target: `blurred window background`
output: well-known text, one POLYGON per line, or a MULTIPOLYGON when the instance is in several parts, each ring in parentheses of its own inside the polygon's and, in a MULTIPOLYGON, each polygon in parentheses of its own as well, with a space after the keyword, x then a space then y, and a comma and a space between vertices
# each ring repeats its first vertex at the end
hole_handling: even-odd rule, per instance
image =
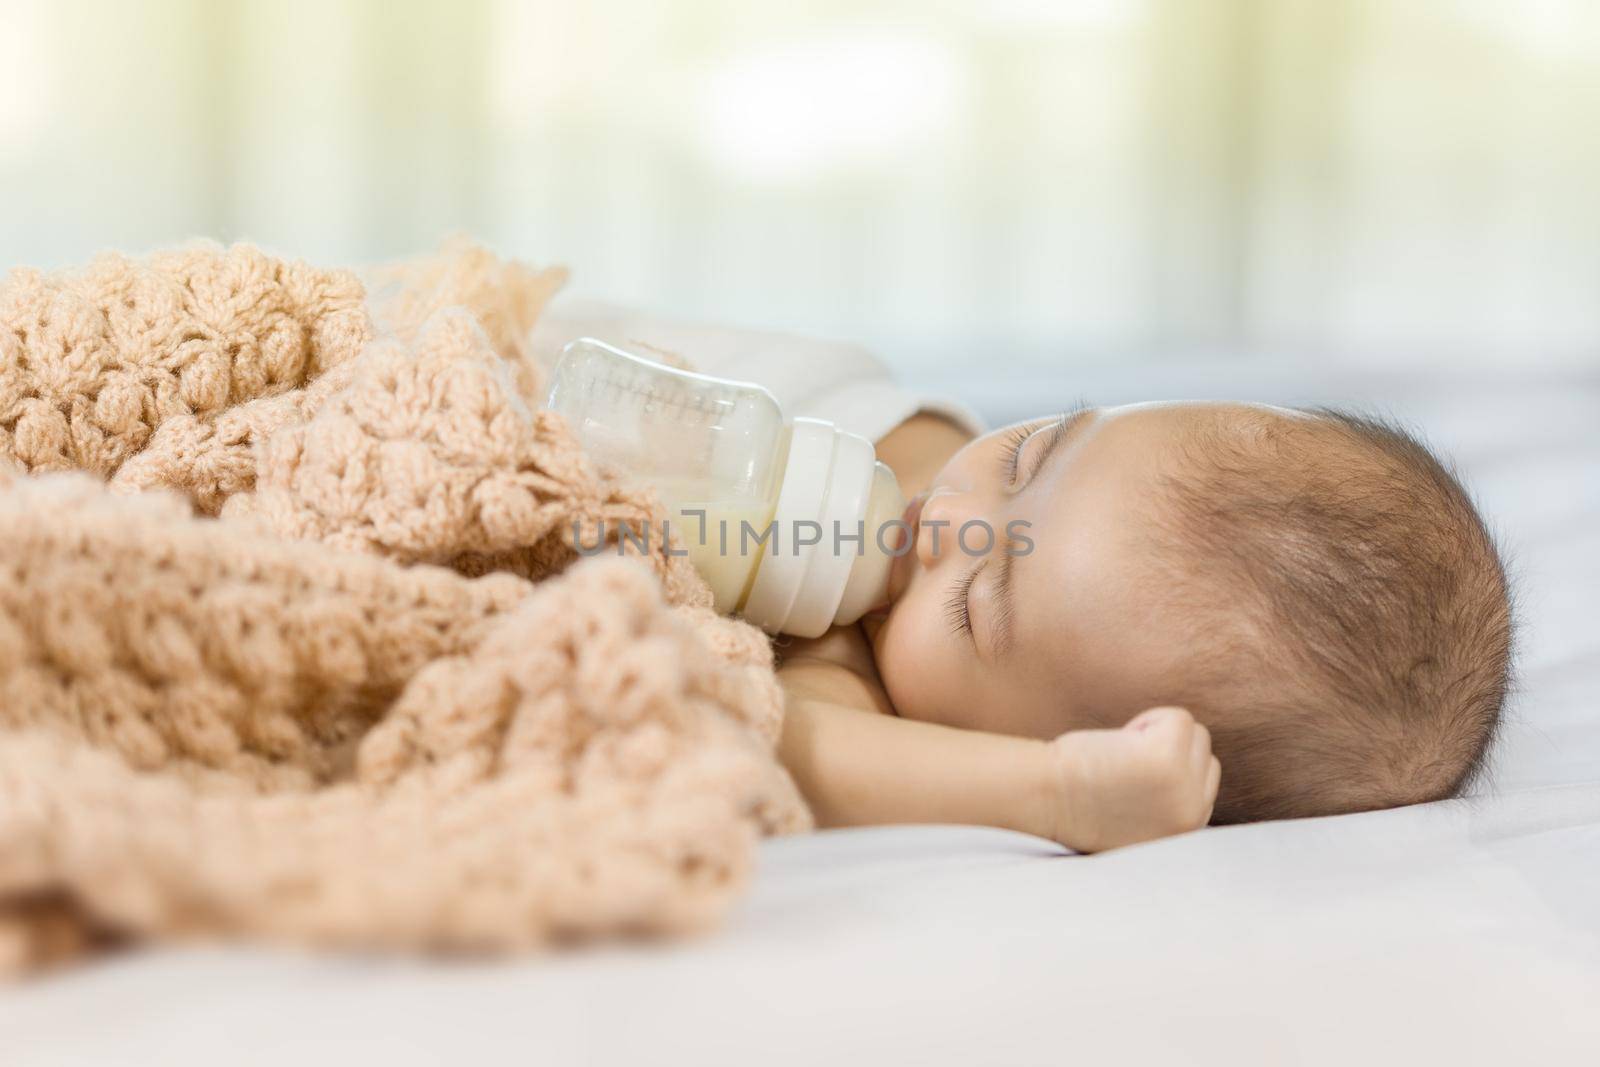
POLYGON ((841 0, 834 2, 544 0, 0 0, 0 264, 74 264, 106 246, 136 251, 198 235, 249 240, 321 263, 359 262, 421 250, 453 230, 474 233, 504 253, 572 266, 575 290, 684 316, 853 338, 922 373, 1011 359, 1021 368, 1238 351, 1418 364, 1571 365, 1600 355, 1600 4, 1589 0, 841 0))

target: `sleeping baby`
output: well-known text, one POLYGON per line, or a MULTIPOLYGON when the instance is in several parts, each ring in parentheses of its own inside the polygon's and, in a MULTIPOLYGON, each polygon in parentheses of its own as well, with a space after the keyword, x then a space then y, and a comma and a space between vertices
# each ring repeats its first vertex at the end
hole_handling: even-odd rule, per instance
POLYGON ((1242 404, 1168 403, 1092 409, 1021 424, 973 440, 930 415, 909 419, 880 443, 880 454, 917 493, 907 513, 912 548, 895 561, 888 605, 860 626, 787 647, 780 676, 789 699, 782 755, 824 825, 915 821, 979 823, 1032 832, 1089 852, 1219 823, 1350 812, 1454 797, 1480 769, 1508 688, 1511 626, 1506 581, 1492 541, 1460 484, 1423 446, 1394 426, 1334 411, 1298 411, 1242 404), (955 552, 951 532, 972 520, 1029 531, 1032 551, 955 552))
MULTIPOLYGON (((779 641, 786 714, 780 753, 822 825, 928 822, 990 825, 1046 836, 1080 851, 1099 851, 1223 822, 1354 812, 1457 796, 1480 770, 1509 686, 1511 621, 1506 578, 1491 538, 1460 483, 1427 449, 1397 426, 1341 412, 1216 403, 1161 403, 1079 409, 976 436, 964 416, 897 393, 875 374, 799 411, 848 423, 852 406, 894 423, 878 437, 878 453, 912 496, 885 606, 816 640, 779 641), (975 520, 1003 532, 984 554, 956 548, 955 532, 975 520)), ((657 322, 588 315, 552 319, 547 346, 585 332, 714 356, 705 334, 657 322)), ((704 369, 767 383, 784 375, 726 362, 704 369)), ((774 352, 771 335, 735 335, 728 348, 774 352)), ((811 383, 830 376, 825 358, 804 364, 811 383)))

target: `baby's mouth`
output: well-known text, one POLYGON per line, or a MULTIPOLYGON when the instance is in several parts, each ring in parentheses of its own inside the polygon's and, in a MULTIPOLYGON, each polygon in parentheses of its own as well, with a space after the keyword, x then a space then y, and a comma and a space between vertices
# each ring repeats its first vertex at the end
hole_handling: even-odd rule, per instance
POLYGON ((916 540, 919 529, 920 516, 928 494, 925 490, 911 499, 901 517, 903 525, 898 532, 901 539, 891 562, 887 593, 888 600, 885 609, 893 605, 909 585, 913 574, 916 540))

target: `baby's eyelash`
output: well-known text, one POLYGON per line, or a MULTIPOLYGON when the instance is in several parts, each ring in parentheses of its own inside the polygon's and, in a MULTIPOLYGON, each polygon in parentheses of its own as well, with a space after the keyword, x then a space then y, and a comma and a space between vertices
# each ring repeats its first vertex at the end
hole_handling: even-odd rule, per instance
POLYGON ((1013 485, 1021 475, 1021 461, 1023 449, 1028 441, 1042 430, 1052 435, 1061 435, 1073 416, 1086 405, 1080 404, 1047 423, 1036 422, 1017 426, 1007 432, 1001 454, 1002 475, 1007 485, 1013 485))
POLYGON ((1007 485, 1014 483, 1020 472, 1020 461, 1023 446, 1037 427, 1024 424, 1011 429, 1004 439, 1004 446, 1001 453, 1001 472, 1007 485))
POLYGON ((946 600, 944 607, 944 615, 953 633, 972 635, 972 627, 970 615, 968 595, 980 568, 975 568, 966 575, 958 580, 946 600))

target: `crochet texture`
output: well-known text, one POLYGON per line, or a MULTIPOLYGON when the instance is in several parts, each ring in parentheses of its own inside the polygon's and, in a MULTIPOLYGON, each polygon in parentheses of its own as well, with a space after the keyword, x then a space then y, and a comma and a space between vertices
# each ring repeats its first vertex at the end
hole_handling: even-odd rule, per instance
POLYGON ((276 259, 248 246, 183 248, 137 260, 110 254, 73 273, 14 270, 0 285, 0 930, 0 968, 24 969, 110 941, 228 935, 393 949, 510 950, 596 934, 678 932, 713 923, 743 885, 759 834, 805 829, 810 817, 772 752, 783 711, 766 640, 751 627, 713 615, 706 586, 680 556, 575 561, 569 538, 655 516, 655 498, 588 461, 558 417, 535 406, 540 374, 521 342, 561 278, 456 242, 437 255, 356 274, 276 259))

